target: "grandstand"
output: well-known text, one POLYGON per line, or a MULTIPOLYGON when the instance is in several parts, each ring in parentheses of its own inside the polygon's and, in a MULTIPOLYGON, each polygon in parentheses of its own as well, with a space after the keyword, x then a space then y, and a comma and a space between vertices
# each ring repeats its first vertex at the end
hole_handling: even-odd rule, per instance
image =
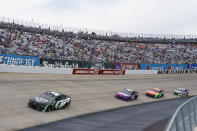
MULTIPOLYGON (((18 22, 14 20, 0 19, 0 69, 1 75, 0 79, 2 88, 1 103, 5 103, 5 99, 12 102, 7 104, 3 104, 2 111, 3 116, 0 120, 0 130, 10 129, 15 130, 76 116, 111 109, 118 108, 126 106, 139 104, 147 106, 143 103, 152 102, 150 108, 154 107, 156 101, 161 101, 158 99, 147 98, 143 93, 149 88, 155 88, 160 87, 166 91, 164 100, 172 99, 178 97, 171 94, 172 89, 179 87, 185 87, 192 91, 191 95, 196 95, 196 80, 197 66, 197 36, 153 35, 131 35, 119 33, 90 31, 74 30, 67 30, 63 28, 31 23, 30 25, 18 22), (72 106, 65 112, 58 112, 58 115, 53 114, 46 117, 46 114, 40 114, 24 107, 29 97, 48 90, 53 90, 65 92, 72 96, 72 106), (140 91, 140 96, 139 101, 128 103, 123 103, 114 99, 113 94, 119 90, 127 87, 140 91), (154 74, 175 74, 173 75, 156 75, 154 74), (22 65, 20 66, 8 66, 10 65, 22 65), (12 95, 16 97, 14 101, 12 95), (186 75, 178 75, 180 74, 188 74, 186 75)), ((142 121, 141 127, 135 123, 139 129, 153 123, 147 116, 149 124, 144 124, 142 121)), ((145 113, 139 111, 139 114, 150 114, 155 111, 147 109, 145 113)), ((161 107, 157 105, 154 109, 160 111, 161 107)), ((163 110, 170 112, 167 105, 163 110)), ((156 117, 153 117, 155 122, 160 120, 156 117)), ((177 102, 169 104, 170 108, 177 102)), ((166 119, 169 115, 163 115, 166 119)), ((142 116, 143 121, 145 116, 142 116)), ((141 123, 141 118, 138 122, 141 123)))
POLYGON ((113 68, 113 63, 116 62, 128 63, 137 64, 193 64, 197 63, 197 39, 186 36, 183 36, 182 38, 174 36, 166 38, 165 35, 161 38, 157 37, 153 38, 152 36, 142 37, 140 36, 136 37, 122 37, 118 35, 100 35, 94 32, 90 33, 85 33, 81 31, 78 32, 74 31, 67 31, 63 29, 61 30, 63 31, 53 30, 50 28, 42 28, 41 26, 35 27, 26 25, 26 26, 17 24, 14 20, 11 22, 1 18, 0 29, 0 54, 12 54, 26 56, 31 56, 38 57, 42 58, 46 60, 51 58, 55 59, 73 61, 78 63, 81 62, 84 67, 90 68, 99 64, 99 66, 104 64, 106 68, 113 68))

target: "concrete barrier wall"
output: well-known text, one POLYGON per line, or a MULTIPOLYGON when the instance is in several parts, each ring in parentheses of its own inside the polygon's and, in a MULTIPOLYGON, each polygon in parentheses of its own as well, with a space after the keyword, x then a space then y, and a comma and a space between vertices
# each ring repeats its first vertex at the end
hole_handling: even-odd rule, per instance
MULTIPOLYGON (((12 65, 10 65, 0 64, 0 72, 6 72, 23 73, 30 73, 47 74, 72 74, 73 70, 72 68, 55 68, 45 67, 41 67, 35 66, 37 67, 27 66, 18 65, 20 66, 12 65)), ((158 70, 126 70, 126 73, 125 74, 153 74, 158 74, 158 70)))
POLYGON ((7 72, 22 73, 31 73, 46 74, 72 74, 73 69, 71 68, 53 68, 45 67, 41 67, 35 66, 37 67, 27 66, 22 66, 10 65, 0 64, 0 72, 7 72))
POLYGON ((126 70, 126 74, 125 72, 126 75, 133 74, 158 74, 158 70, 126 70))

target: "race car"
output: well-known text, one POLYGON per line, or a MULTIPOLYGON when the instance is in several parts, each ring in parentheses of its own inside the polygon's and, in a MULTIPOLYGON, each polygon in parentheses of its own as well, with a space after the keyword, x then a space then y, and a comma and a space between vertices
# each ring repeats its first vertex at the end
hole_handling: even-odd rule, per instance
POLYGON ((189 94, 189 90, 187 89, 181 88, 177 88, 179 89, 176 89, 173 91, 174 95, 178 95, 182 97, 188 96, 189 94))
POLYGON ((48 112, 54 110, 60 109, 64 109, 65 107, 70 105, 71 101, 71 97, 66 95, 55 92, 52 92, 48 91, 38 96, 34 97, 30 99, 29 98, 28 107, 33 108, 40 111, 44 112, 48 112))
POLYGON ((156 98, 164 97, 164 91, 160 89, 156 88, 152 88, 151 90, 146 91, 145 95, 146 93, 146 97, 147 96, 151 97, 156 98))
POLYGON ((135 100, 138 98, 138 92, 134 90, 128 89, 124 89, 124 90, 117 92, 115 95, 116 98, 124 100, 124 101, 135 100))

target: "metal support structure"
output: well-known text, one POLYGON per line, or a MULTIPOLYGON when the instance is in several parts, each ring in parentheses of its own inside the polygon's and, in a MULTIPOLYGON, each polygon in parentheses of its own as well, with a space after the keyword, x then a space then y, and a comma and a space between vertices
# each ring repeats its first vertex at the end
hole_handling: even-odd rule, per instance
POLYGON ((126 33, 107 31, 101 30, 103 29, 98 30, 83 28, 79 28, 65 27, 62 25, 50 25, 44 24, 37 22, 36 23, 33 19, 26 21, 18 19, 11 18, 5 17, 0 16, 0 24, 1 22, 8 23, 13 23, 21 25, 24 25, 28 27, 34 27, 44 29, 48 29, 50 26, 50 30, 53 31, 59 31, 61 32, 62 30, 70 32, 70 31, 76 33, 82 32, 85 33, 92 34, 90 33, 94 32, 98 35, 105 36, 110 36, 112 37, 117 35, 118 36, 124 38, 151 38, 168 39, 195 39, 197 38, 197 34, 189 35, 181 35, 163 34, 153 34, 135 33, 126 33))

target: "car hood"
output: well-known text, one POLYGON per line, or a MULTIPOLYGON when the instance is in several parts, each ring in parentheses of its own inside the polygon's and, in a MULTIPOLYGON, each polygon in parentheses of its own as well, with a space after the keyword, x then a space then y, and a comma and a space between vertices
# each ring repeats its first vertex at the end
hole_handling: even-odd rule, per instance
POLYGON ((176 90, 176 89, 173 91, 178 92, 182 92, 184 91, 176 90))
POLYGON ((174 92, 179 93, 186 93, 184 91, 174 90, 174 92))
POLYGON ((51 101, 38 96, 31 98, 30 101, 43 104, 49 104, 53 102, 51 101))
POLYGON ((123 92, 117 92, 117 94, 116 95, 129 97, 130 95, 127 94, 123 92))
POLYGON ((147 91, 146 93, 153 95, 155 95, 160 94, 153 91, 147 91))

